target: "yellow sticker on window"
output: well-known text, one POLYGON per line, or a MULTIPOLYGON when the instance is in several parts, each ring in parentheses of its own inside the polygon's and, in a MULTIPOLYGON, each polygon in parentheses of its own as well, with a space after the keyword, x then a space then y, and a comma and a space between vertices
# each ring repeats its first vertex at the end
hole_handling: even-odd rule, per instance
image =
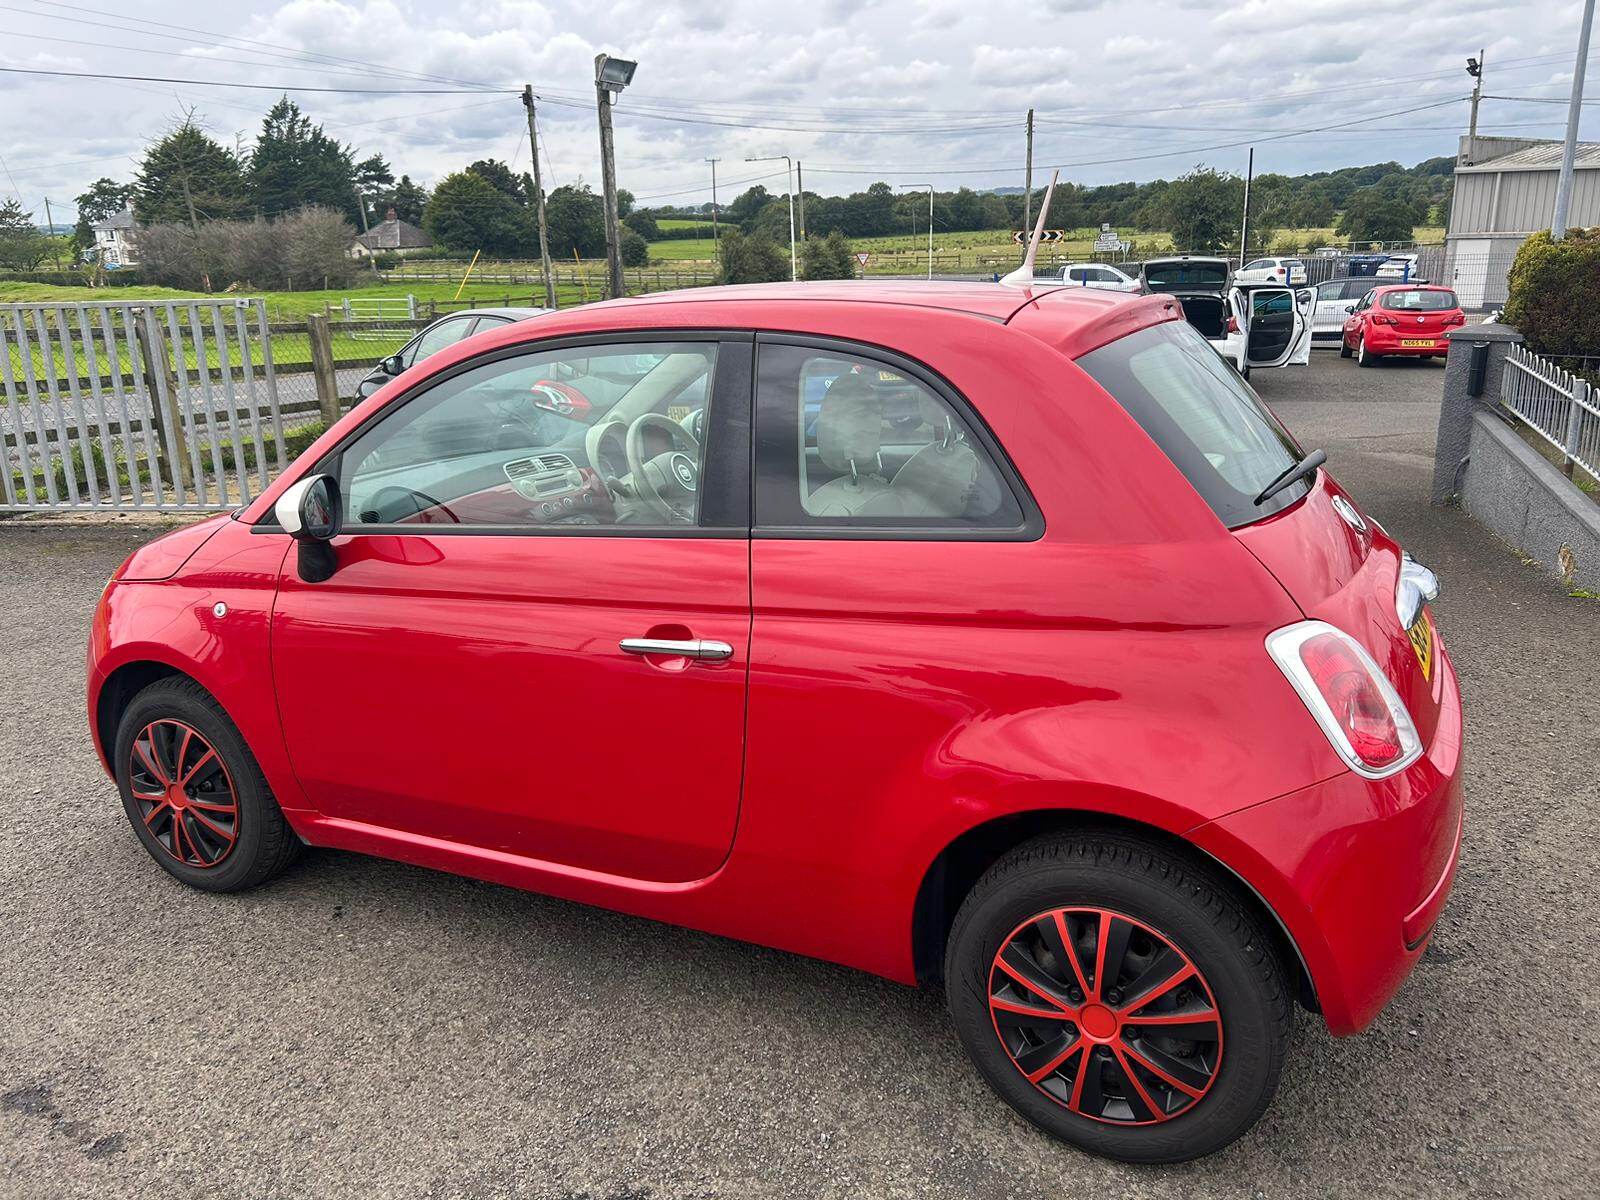
POLYGON ((904 382, 904 378, 895 373, 880 368, 877 373, 877 377, 880 382, 891 383, 904 382))
POLYGON ((666 414, 668 419, 676 423, 681 423, 689 414, 691 410, 687 405, 670 405, 667 409, 666 414))

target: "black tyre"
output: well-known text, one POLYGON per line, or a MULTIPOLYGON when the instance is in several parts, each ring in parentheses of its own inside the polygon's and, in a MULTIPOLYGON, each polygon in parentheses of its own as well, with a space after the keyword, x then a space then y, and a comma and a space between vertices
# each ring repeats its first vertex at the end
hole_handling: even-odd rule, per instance
POLYGON ((1348 359, 1352 357, 1353 353, 1347 341, 1341 336, 1339 352, 1341 358, 1348 359))
POLYGON ((1356 353, 1357 365, 1364 368, 1377 366, 1380 356, 1368 352, 1363 336, 1358 343, 1356 353))
POLYGON ((1087 835, 1041 838, 1006 855, 984 875, 960 907, 946 948, 947 998, 959 1036, 980 1072, 1006 1102, 1041 1129, 1086 1151, 1127 1162, 1178 1162, 1217 1151, 1245 1133, 1265 1110, 1276 1089, 1292 1029, 1290 982, 1267 931, 1212 870, 1130 836, 1087 835))
POLYGON ((176 879, 200 889, 228 893, 252 887, 284 871, 299 854, 301 843, 287 824, 258 765, 236 727, 212 697, 191 679, 167 678, 152 684, 137 694, 120 718, 113 753, 117 784, 132 828, 153 858, 176 879))

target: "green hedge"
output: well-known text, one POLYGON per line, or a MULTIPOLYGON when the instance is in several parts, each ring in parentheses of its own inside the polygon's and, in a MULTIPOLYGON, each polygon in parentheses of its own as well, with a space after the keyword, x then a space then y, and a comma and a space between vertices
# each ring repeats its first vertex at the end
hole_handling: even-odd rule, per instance
POLYGON ((1563 241, 1555 242, 1547 231, 1531 235, 1520 248, 1508 276, 1509 293, 1502 320, 1520 330, 1532 351, 1547 356, 1600 354, 1600 225, 1594 228, 1569 230, 1563 241))

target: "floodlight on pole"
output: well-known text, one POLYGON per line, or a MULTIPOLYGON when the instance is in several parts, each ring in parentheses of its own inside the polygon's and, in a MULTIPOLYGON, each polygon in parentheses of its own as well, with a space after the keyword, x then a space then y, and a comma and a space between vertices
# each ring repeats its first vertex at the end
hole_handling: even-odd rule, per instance
POLYGON ((753 163, 764 162, 785 161, 789 208, 789 220, 791 263, 791 281, 797 280, 797 255, 796 251, 793 164, 790 156, 786 155, 763 157, 747 157, 744 161, 753 163))
POLYGON ((596 56, 594 64, 601 151, 601 162, 610 295, 615 299, 624 295, 618 224, 617 201, 611 114, 615 94, 630 84, 637 68, 637 62, 600 53, 596 56))
POLYGON ((932 281, 933 275, 933 231, 934 209, 934 186, 930 183, 926 184, 919 183, 915 184, 900 185, 902 190, 914 190, 927 189, 929 201, 928 216, 928 263, 927 278, 932 281))

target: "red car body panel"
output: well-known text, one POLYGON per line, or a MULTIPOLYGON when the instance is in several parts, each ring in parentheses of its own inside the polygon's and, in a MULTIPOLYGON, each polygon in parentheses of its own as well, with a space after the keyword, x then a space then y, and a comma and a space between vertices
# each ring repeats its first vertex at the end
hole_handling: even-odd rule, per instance
POLYGON ((1414 284, 1403 284, 1374 288, 1370 306, 1347 317, 1343 331, 1344 344, 1352 350, 1364 339, 1370 353, 1383 356, 1444 357, 1448 351, 1448 334, 1451 329, 1465 324, 1465 315, 1459 305, 1450 308, 1423 312, 1386 310, 1381 307, 1381 298, 1386 294, 1408 291, 1451 292, 1448 288, 1414 284), (1430 343, 1422 346, 1406 345, 1407 341, 1430 343))
MULTIPOLYGON (((1397 673, 1410 646, 1392 611, 1398 548, 1379 531, 1356 532, 1334 513, 1331 477, 1276 517, 1230 533, 1144 431, 1071 358, 1178 312, 1166 297, 906 284, 705 290, 575 309, 477 336, 439 353, 362 402, 242 513, 149 558, 148 582, 108 586, 90 638, 89 707, 98 744, 101 688, 119 667, 151 661, 187 672, 208 688, 241 728, 295 830, 309 842, 393 857, 821 957, 914 983, 913 920, 918 894, 940 854, 965 833, 1016 813, 1104 813, 1182 837, 1222 862, 1270 906, 1305 962, 1330 1029, 1360 1029, 1398 987, 1443 899, 1460 824, 1460 716, 1453 671, 1438 648, 1422 759, 1378 783, 1350 773, 1263 646, 1269 632, 1315 614, 1348 630, 1397 673), (965 396, 1005 450, 1045 519, 1037 541, 565 537, 341 534, 331 580, 301 583, 286 534, 252 529, 280 492, 367 416, 431 375, 489 349, 557 336, 633 329, 773 331, 845 338, 919 358, 965 396), (617 655, 617 639, 642 635, 716 638, 736 647, 732 660, 686 666, 617 655)), ((1414 680, 1395 684, 1416 705, 1414 680)))

